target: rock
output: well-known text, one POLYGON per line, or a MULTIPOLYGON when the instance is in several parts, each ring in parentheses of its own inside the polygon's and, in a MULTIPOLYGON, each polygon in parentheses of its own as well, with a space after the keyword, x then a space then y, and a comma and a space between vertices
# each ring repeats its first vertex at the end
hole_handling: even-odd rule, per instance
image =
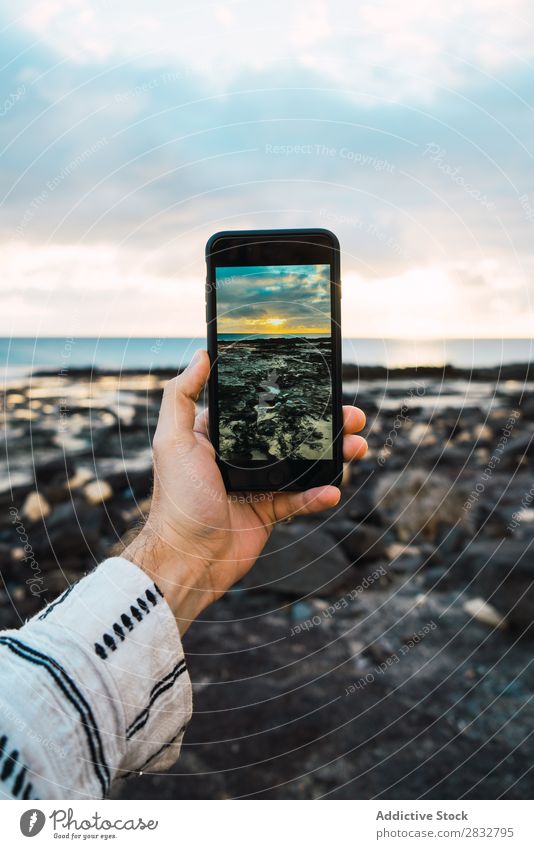
POLYGON ((68 569, 69 564, 65 562, 60 569, 51 569, 46 575, 45 581, 46 591, 46 599, 49 603, 54 600, 63 592, 75 583, 80 576, 78 573, 73 573, 68 569))
POLYGON ((481 446, 491 447, 493 443, 494 437, 492 429, 486 423, 480 423, 473 429, 473 439, 477 445, 481 446))
POLYGON ((424 555, 418 547, 396 543, 390 543, 386 548, 386 556, 390 561, 388 568, 388 573, 392 572, 403 574, 416 572, 421 566, 424 559, 424 555))
POLYGON ((498 610, 501 616, 507 619, 510 626, 526 631, 534 624, 534 565, 528 541, 511 538, 503 540, 487 539, 480 543, 473 543, 464 550, 454 566, 454 574, 458 577, 462 576, 466 582, 471 582, 481 596, 498 610))
POLYGON ((38 559, 49 559, 52 553, 54 558, 61 559, 62 568, 65 568, 65 557, 77 558, 79 562, 87 558, 96 560, 104 554, 101 536, 102 511, 79 498, 74 498, 55 507, 38 533, 33 533, 31 539, 34 550, 38 559))
POLYGON ((529 430, 528 432, 511 438, 504 448, 501 461, 503 467, 510 469, 514 469, 520 465, 526 465, 528 459, 534 457, 534 436, 529 430))
POLYGON ((359 393, 343 392, 342 401, 344 405, 356 405, 362 409, 363 409, 366 414, 368 420, 371 420, 375 416, 378 411, 378 407, 375 401, 369 397, 364 397, 359 393))
POLYGON ((362 654, 372 660, 376 664, 381 664, 383 663, 394 654, 394 648, 390 641, 384 638, 381 638, 369 644, 362 654))
POLYGON ((106 501, 112 497, 113 491, 109 483, 104 480, 94 480, 83 487, 83 493, 88 502, 93 505, 96 505, 106 501))
POLYGON ((416 573, 421 568, 422 562, 420 556, 413 556, 409 557, 401 557, 396 559, 387 565, 387 572, 390 577, 393 574, 405 574, 416 573))
POLYGON ((21 509, 22 516, 32 522, 37 522, 47 517, 50 513, 51 509, 49 504, 42 494, 35 491, 28 494, 21 509))
POLYGON ((381 559, 384 555, 386 544, 389 540, 387 532, 373 525, 363 524, 357 524, 348 520, 341 519, 329 523, 328 530, 339 544, 342 550, 352 562, 356 566, 381 559))
POLYGON ((35 476, 35 481, 39 488, 43 485, 54 483, 66 482, 74 473, 74 464, 67 455, 61 453, 51 460, 36 465, 34 472, 35 476))
MULTIPOLYGON (((29 476, 26 483, 8 488, 4 491, 0 493, 0 510, 7 512, 9 508, 15 505, 23 503, 28 494, 33 491, 33 485, 31 485, 29 476)), ((0 535, 2 532, 0 529, 0 535)))
POLYGON ((418 608, 427 606, 429 602, 429 595, 426 593, 418 593, 415 599, 414 607, 418 608))
POLYGON ((424 469, 414 469, 406 468, 402 473, 382 476, 377 484, 375 496, 385 523, 393 525, 400 540, 407 541, 421 534, 422 538, 435 543, 439 529, 445 524, 451 526, 458 523, 467 527, 471 521, 469 516, 464 509, 465 491, 442 473, 429 473, 424 469))
POLYGON ((480 598, 475 598, 467 601, 463 604, 463 608, 467 614, 476 620, 491 627, 503 629, 507 627, 506 621, 492 605, 480 598))
POLYGON ((106 474, 106 480, 112 488, 114 492, 119 492, 129 490, 134 494, 137 499, 145 497, 149 495, 152 489, 152 483, 153 479, 152 470, 152 465, 150 464, 143 468, 127 468, 128 464, 126 461, 126 467, 106 474))
POLYGON ((318 596, 328 596, 341 587, 347 585, 354 573, 347 559, 332 536, 321 528, 310 530, 308 524, 298 523, 277 526, 273 532, 266 547, 253 568, 244 579, 241 585, 249 589, 255 588, 272 591, 295 597, 311 595, 318 596))
POLYGON ((90 481, 94 479, 96 473, 87 468, 81 467, 76 470, 74 475, 68 480, 68 488, 72 490, 73 489, 81 488, 90 481))
POLYGON ((409 431, 409 439, 412 444, 419 445, 435 445, 437 441, 435 434, 433 433, 431 424, 427 423, 415 423, 409 431))
POLYGON ((355 522, 360 522, 365 521, 366 525, 371 521, 375 525, 379 518, 376 514, 376 505, 372 496, 371 487, 365 484, 363 477, 361 475, 361 462, 350 467, 354 470, 354 476, 358 484, 358 491, 354 493, 348 498, 344 498, 344 502, 342 508, 342 515, 355 522))
POLYGON ((314 609, 312 605, 307 602, 297 602, 291 606, 290 612, 291 622, 300 622, 305 620, 311 617, 314 613, 314 609))
POLYGON ((426 590, 439 590, 444 589, 447 585, 448 569, 444 566, 433 566, 424 571, 423 579, 423 585, 426 590))
MULTIPOLYGON (((492 498, 488 496, 484 503, 479 506, 477 513, 477 518, 480 526, 484 528, 484 536, 501 539, 504 537, 512 535, 513 530, 510 526, 512 519, 513 508, 508 504, 494 504, 492 498)), ((502 490, 499 490, 495 497, 497 499, 501 497, 502 490)), ((518 503, 523 495, 522 494, 518 495, 518 503)))
POLYGON ((528 394, 523 400, 519 407, 522 413, 523 418, 527 421, 534 421, 534 396, 528 394))
POLYGON ((397 543, 391 543, 385 548, 385 553, 389 560, 394 560, 400 557, 420 556, 420 552, 418 548, 414 546, 397 543))
POLYGON ((140 516, 139 518, 145 518, 149 516, 151 506, 152 498, 150 497, 145 497, 137 502, 137 505, 140 516))
POLYGON ((46 485, 42 485, 40 489, 41 494, 48 502, 52 506, 63 502, 68 496, 68 492, 63 481, 57 483, 53 483, 46 485))
POLYGON ((437 548, 436 552, 432 556, 432 563, 443 562, 449 562, 462 548, 467 538, 467 528, 465 524, 459 524, 452 526, 449 524, 441 524, 438 528, 436 536, 437 548))

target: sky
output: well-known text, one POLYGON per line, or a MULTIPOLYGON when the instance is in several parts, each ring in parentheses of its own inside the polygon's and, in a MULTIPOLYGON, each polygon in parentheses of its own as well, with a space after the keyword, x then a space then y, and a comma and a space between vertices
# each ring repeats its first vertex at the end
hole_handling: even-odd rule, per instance
POLYGON ((304 265, 289 265, 234 267, 217 267, 216 272, 217 328, 219 334, 269 335, 274 334, 327 334, 331 333, 330 264, 304 265))
POLYGON ((204 336, 204 248, 209 235, 222 229, 324 226, 340 237, 343 287, 343 333, 351 338, 531 337, 533 324, 534 214, 534 5, 528 0, 443 0, 430 4, 421 0, 331 0, 271 0, 267 16, 264 4, 241 1, 180 3, 160 0, 107 3, 102 0, 4 0, 0 25, 0 196, 0 335, 204 336))

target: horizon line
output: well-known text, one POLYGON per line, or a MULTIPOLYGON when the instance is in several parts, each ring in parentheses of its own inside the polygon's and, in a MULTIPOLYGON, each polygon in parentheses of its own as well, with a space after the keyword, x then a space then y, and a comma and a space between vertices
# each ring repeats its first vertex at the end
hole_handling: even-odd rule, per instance
MULTIPOLYGON (((426 337, 402 336, 355 336, 342 334, 342 339, 368 341, 377 341, 384 340, 400 342, 417 342, 452 341, 507 341, 516 340, 531 341, 534 348, 534 338, 527 336, 431 336, 426 337)), ((0 334, 0 339, 4 340, 9 339, 110 339, 194 339, 203 340, 205 336, 163 335, 154 334, 144 335, 126 335, 122 334, 112 335, 77 334, 73 336, 66 334, 52 334, 32 335, 18 334, 4 335, 0 334)), ((314 331, 313 335, 331 335, 327 332, 323 334, 314 331)), ((217 335, 250 335, 252 334, 223 334, 217 335)), ((257 334, 252 335, 273 335, 271 334, 257 334)), ((295 333, 289 335, 301 335, 295 333)))

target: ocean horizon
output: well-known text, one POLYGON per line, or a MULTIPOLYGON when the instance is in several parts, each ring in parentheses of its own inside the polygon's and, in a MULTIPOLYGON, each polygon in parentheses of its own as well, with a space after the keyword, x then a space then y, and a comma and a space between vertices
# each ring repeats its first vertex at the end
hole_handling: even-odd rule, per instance
POLYGON ((221 341, 237 341, 247 339, 269 339, 290 338, 323 339, 331 337, 331 333, 279 333, 269 332, 271 333, 255 334, 219 333, 217 338, 221 341))
MULTIPOLYGON (((163 368, 180 368, 186 365, 196 349, 206 347, 206 339, 199 337, 158 338, 154 337, 0 337, 0 358, 5 376, 22 375, 38 370, 57 372, 70 369, 91 368, 117 370, 128 369, 151 370, 163 368)), ((424 340, 345 338, 342 343, 343 363, 364 366, 407 367, 412 366, 442 366, 447 364, 467 369, 530 362, 534 347, 532 339, 440 339, 424 340)), ((225 338, 240 338, 239 334, 225 334, 225 338)))

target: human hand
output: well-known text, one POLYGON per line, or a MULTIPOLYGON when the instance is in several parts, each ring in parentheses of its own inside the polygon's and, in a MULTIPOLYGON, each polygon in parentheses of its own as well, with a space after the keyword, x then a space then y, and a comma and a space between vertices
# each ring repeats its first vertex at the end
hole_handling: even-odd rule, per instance
MULTIPOLYGON (((339 488, 332 486, 321 486, 302 492, 252 493, 246 499, 234 493, 227 493, 215 459, 215 451, 208 438, 206 411, 195 417, 195 403, 209 375, 210 363, 206 351, 197 351, 186 371, 166 384, 153 445, 154 455, 154 490, 150 512, 146 524, 137 537, 126 548, 122 555, 145 570, 159 586, 175 615, 181 636, 197 615, 248 572, 261 552, 275 523, 299 515, 318 512, 336 506, 340 498, 339 488)), ((343 455, 345 461, 360 459, 367 452, 367 444, 364 438, 355 434, 365 426, 365 414, 356 407, 346 405, 343 409, 343 455)))

